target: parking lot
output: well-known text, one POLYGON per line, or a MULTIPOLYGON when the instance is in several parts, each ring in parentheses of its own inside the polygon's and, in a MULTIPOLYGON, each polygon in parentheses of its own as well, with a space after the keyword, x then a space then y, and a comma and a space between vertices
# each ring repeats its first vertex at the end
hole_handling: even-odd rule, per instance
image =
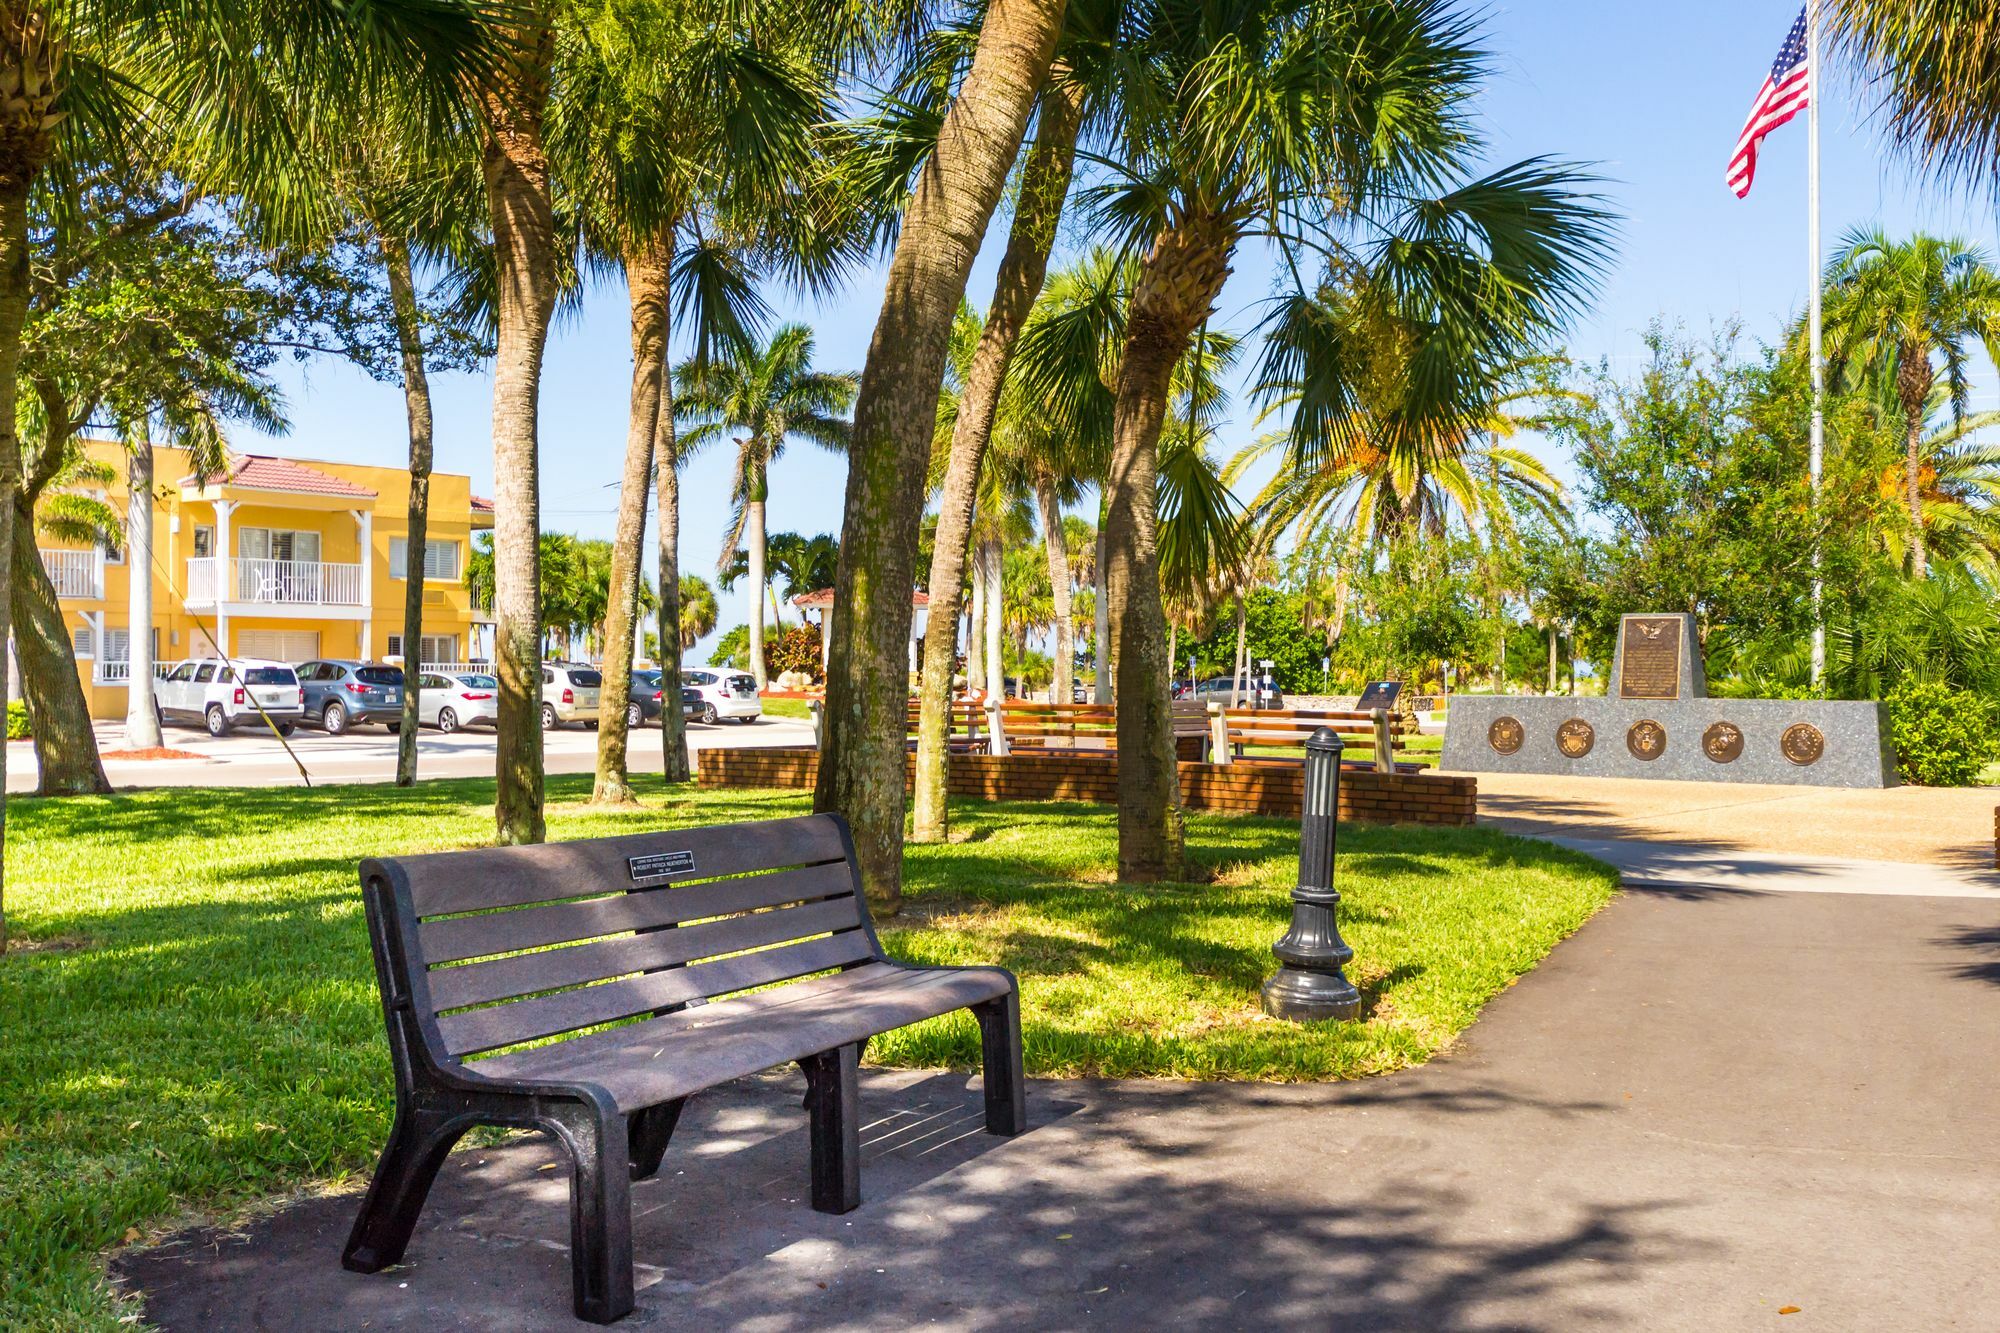
MULTIPOLYGON (((254 786, 301 782, 300 763, 315 783, 391 782, 395 775, 397 734, 372 725, 335 737, 310 728, 300 728, 288 739, 294 758, 268 730, 245 727, 214 739, 199 727, 170 724, 163 728, 163 745, 198 756, 190 759, 105 760, 105 769, 113 786, 254 786)), ((427 778, 491 776, 495 770, 495 735, 481 727, 447 735, 430 729, 420 733, 419 775, 427 778)), ((690 748, 811 744, 809 722, 769 717, 752 724, 687 725, 690 748)), ((593 772, 598 732, 580 725, 544 733, 547 773, 593 772)), ((8 742, 7 788, 10 793, 32 792, 38 777, 31 743, 8 742)), ((659 771, 661 732, 655 724, 632 735, 631 766, 635 771, 659 771)), ((123 744, 123 723, 103 722, 96 727, 99 749, 113 752, 123 744)))

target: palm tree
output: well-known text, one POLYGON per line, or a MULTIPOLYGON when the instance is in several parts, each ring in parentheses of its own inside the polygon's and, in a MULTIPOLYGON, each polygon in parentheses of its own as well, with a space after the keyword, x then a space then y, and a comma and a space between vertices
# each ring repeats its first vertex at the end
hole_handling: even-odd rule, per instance
POLYGON ((713 589, 697 575, 683 575, 680 580, 679 648, 682 653, 691 650, 700 639, 713 632, 717 623, 719 610, 713 589))
POLYGON ((837 573, 839 542, 833 535, 823 533, 807 538, 795 533, 787 532, 772 535, 767 542, 769 572, 783 583, 782 598, 788 602, 798 596, 832 587, 837 573))
MULTIPOLYGON (((1109 605, 1118 646, 1120 877, 1151 881, 1180 873, 1183 835, 1167 687, 1169 672, 1156 540, 1158 450, 1175 366, 1222 291, 1237 244, 1253 234, 1274 237, 1294 275, 1301 252, 1327 254, 1343 269, 1363 250, 1371 268, 1398 271, 1387 291, 1430 314, 1427 326, 1440 341, 1514 344, 1522 332, 1552 325, 1571 312, 1602 250, 1602 214, 1576 191, 1581 178, 1560 164, 1531 160, 1437 196, 1436 189, 1479 157, 1465 109, 1486 63, 1473 44, 1473 23, 1444 0, 1253 1, 1225 8, 1209 0, 1147 0, 1128 25, 1138 35, 1118 67, 1126 119, 1111 178, 1098 193, 1098 213, 1141 256, 1118 374, 1107 514, 1109 605)), ((1408 373, 1426 392, 1412 403, 1424 417, 1462 418, 1469 408, 1419 348, 1408 373)), ((1302 280, 1272 304, 1275 323, 1311 294, 1302 280)))
MULTIPOLYGON (((10 496, 24 475, 16 408, 30 278, 29 201, 40 188, 73 203, 91 164, 140 157, 206 186, 244 195, 275 219, 313 210, 309 182, 286 170, 282 145, 306 124, 347 116, 341 93, 394 83, 427 95, 427 109, 437 109, 487 66, 491 49, 477 0, 389 0, 360 9, 332 0, 250 5, 205 0, 169 7, 124 1, 79 7, 38 0, 17 0, 0 14, 0 254, 0 446, 0 496, 10 496)), ((0 587, 12 586, 16 520, 14 505, 0 500, 0 587)), ((0 642, 12 634, 11 613, 0 608, 0 642)), ((0 905, 0 950, 6 943, 4 908, 0 905)), ((4 837, 4 795, 0 795, 0 837, 4 837)))
POLYGON ((1894 389, 1905 423, 1904 500, 1909 514, 1911 570, 1918 580, 1927 575, 1923 490, 1924 441, 1932 392, 1942 376, 1954 420, 1963 420, 1970 392, 1968 344, 1982 342, 1990 357, 2000 362, 2000 279, 1981 250, 1962 241, 1918 234, 1898 242, 1879 229, 1858 229, 1847 234, 1825 272, 1828 291, 1824 321, 1829 369, 1836 384, 1865 374, 1894 389))
POLYGON ((682 454, 691 454, 732 431, 737 450, 732 499, 734 508, 717 569, 725 573, 740 544, 748 553, 751 670, 760 689, 766 686, 761 605, 768 580, 765 519, 770 467, 782 454, 788 439, 794 435, 836 452, 847 450, 852 426, 845 414, 854 404, 858 381, 855 375, 813 370, 814 337, 809 326, 788 323, 775 331, 768 343, 732 349, 706 365, 691 361, 676 368, 676 415, 691 424, 679 437, 682 454))
POLYGON ((852 829, 859 872, 870 901, 885 915, 900 910, 908 683, 906 661, 917 546, 950 333, 973 261, 1005 186, 1048 72, 1065 0, 990 0, 972 61, 904 211, 882 305, 856 399, 842 530, 842 555, 827 670, 828 694, 814 808, 844 813, 852 829))
POLYGON ((1894 145, 1926 172, 1980 186, 1992 184, 2000 158, 2000 16, 1980 0, 1833 0, 1827 7, 1833 40, 1856 65, 1872 94, 1879 92, 1889 138, 1894 145))

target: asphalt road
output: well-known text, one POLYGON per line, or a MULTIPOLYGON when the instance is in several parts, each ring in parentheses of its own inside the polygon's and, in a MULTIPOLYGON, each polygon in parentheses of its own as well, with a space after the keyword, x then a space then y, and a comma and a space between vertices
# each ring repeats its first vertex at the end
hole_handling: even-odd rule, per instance
MULTIPOLYGON (((261 786, 300 782, 298 766, 274 737, 245 728, 217 740, 201 729, 171 725, 164 729, 164 745, 200 756, 185 760, 105 761, 106 774, 115 787, 166 786, 261 786)), ((388 782, 394 778, 397 742, 396 734, 371 725, 337 737, 302 728, 290 738, 291 747, 315 783, 388 782)), ((419 774, 426 778, 491 776, 495 770, 495 736, 487 729, 470 729, 451 734, 423 731, 419 747, 419 774)), ((812 744, 811 724, 802 720, 767 718, 755 723, 688 724, 690 748, 797 745, 812 744)), ((596 730, 579 726, 545 733, 545 771, 553 774, 590 772, 595 769, 596 730)), ((38 776, 30 743, 8 742, 7 789, 10 793, 32 792, 38 776)), ((632 737, 632 755, 635 771, 656 766, 661 733, 655 725, 632 737)), ((102 723, 97 729, 100 750, 114 750, 123 743, 122 723, 102 723)))

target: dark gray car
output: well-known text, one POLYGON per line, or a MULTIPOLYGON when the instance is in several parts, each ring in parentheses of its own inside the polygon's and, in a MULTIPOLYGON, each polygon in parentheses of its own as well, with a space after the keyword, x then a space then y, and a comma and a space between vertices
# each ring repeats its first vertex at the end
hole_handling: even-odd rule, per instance
POLYGON ((372 722, 395 728, 400 724, 404 678, 400 668, 361 661, 319 659, 298 664, 297 671, 304 694, 304 711, 307 722, 335 735, 344 733, 349 727, 372 722))

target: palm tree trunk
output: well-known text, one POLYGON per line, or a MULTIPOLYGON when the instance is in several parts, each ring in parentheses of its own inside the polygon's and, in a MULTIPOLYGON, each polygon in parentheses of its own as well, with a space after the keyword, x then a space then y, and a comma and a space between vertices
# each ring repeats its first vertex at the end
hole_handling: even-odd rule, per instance
POLYGON ((512 58, 483 96, 484 127, 482 165, 491 216, 496 272, 496 346, 492 425, 495 484, 494 571, 495 654, 498 679, 496 837, 502 843, 537 843, 545 837, 540 655, 538 417, 539 381, 556 291, 554 226, 549 169, 542 138, 554 29, 541 25, 512 33, 512 58))
POLYGON ((1051 703, 1071 703, 1074 662, 1071 577, 1060 505, 1051 480, 1043 476, 1037 483, 1037 498, 1044 530, 1052 595, 1052 612, 1054 620, 1054 660, 1051 687, 1051 703))
POLYGON ((423 601, 430 482, 433 458, 433 418, 409 250, 404 238, 381 233, 377 239, 386 272, 400 354, 409 442, 405 598, 402 637, 405 664, 395 785, 411 787, 417 778, 423 601))
POLYGON ((1041 116, 1036 142, 1028 156, 1007 246, 996 274, 995 291, 961 398, 950 446, 927 589, 930 595, 920 681, 920 714, 914 799, 914 841, 931 842, 944 838, 950 686, 956 652, 958 606, 980 473, 1006 372, 1021 329, 1041 288, 1073 170, 1075 144, 1081 117, 1081 98, 1072 85, 1052 83, 1040 98, 1041 116))
MULTIPOLYGON (((605 622, 604 667, 593 800, 597 804, 631 804, 637 799, 630 782, 628 721, 648 496, 660 413, 661 381, 665 372, 664 333, 671 249, 651 240, 626 247, 624 266, 628 287, 633 364, 629 398, 627 439, 609 576, 610 596, 605 622)), ((676 690, 671 711, 680 711, 676 690)), ((662 689, 663 718, 668 699, 662 689)))
POLYGON ((767 686, 766 676, 764 604, 767 588, 767 544, 765 498, 767 486, 761 467, 758 474, 750 483, 750 498, 746 504, 745 537, 748 559, 749 669, 760 692, 767 686))
POLYGON ((1922 498, 1922 450, 1923 423, 1920 406, 1914 413, 1905 408, 1908 422, 1906 440, 1905 477, 1907 504, 1911 525, 1912 576, 1919 580, 1927 579, 1927 553, 1922 498))
POLYGON ((994 0, 987 8, 971 67, 941 126, 938 145, 921 172, 904 218, 859 390, 853 423, 827 695, 815 809, 841 812, 850 821, 863 887, 882 914, 900 909, 911 594, 927 470, 950 329, 971 268, 1013 165, 1062 22, 1064 0, 994 0))
POLYGON ((1157 559, 1157 445, 1168 408, 1172 373, 1197 325, 1206 317, 1229 272, 1229 239, 1221 229, 1194 218, 1160 234, 1142 262, 1134 293, 1117 383, 1107 522, 1112 630, 1117 642, 1117 733, 1119 797, 1119 876, 1128 882, 1181 878, 1184 866, 1184 823, 1173 733, 1164 611, 1157 559))
POLYGON ((1549 629, 1549 648, 1547 682, 1547 693, 1551 695, 1555 694, 1557 683, 1558 640, 1558 628, 1552 624, 1549 629))
POLYGON ((1006 696, 1003 649, 1005 622, 1002 578, 1004 571, 1003 552, 998 538, 990 535, 981 542, 981 558, 985 568, 985 581, 988 592, 988 602, 985 628, 985 686, 988 698, 1005 701, 1006 696))
POLYGON ((1105 576, 1109 563, 1105 520, 1106 510, 1101 492, 1099 519, 1096 536, 1093 644, 1094 670, 1093 703, 1101 705, 1113 702, 1111 658, 1110 600, 1107 594, 1105 576))
POLYGON ((160 748, 162 741, 154 691, 153 625, 153 544, 155 460, 149 422, 141 416, 128 441, 128 488, 126 538, 128 581, 128 703, 123 742, 128 749, 160 748))
MULTIPOLYGON (((654 448, 659 536, 658 541, 659 664, 662 672, 662 705, 663 778, 669 784, 689 781, 691 768, 681 707, 682 619, 678 557, 679 519, 678 445, 674 422, 673 387, 671 371, 671 301, 661 306, 659 400, 654 448)), ((664 229, 661 243, 671 264, 672 228, 664 229)))
POLYGON ((40 771, 37 796, 104 794, 111 790, 100 761, 89 706, 80 681, 68 624, 35 546, 31 504, 18 493, 6 507, 13 511, 14 575, 10 601, 16 655, 21 669, 23 691, 33 724, 33 744, 40 771))

